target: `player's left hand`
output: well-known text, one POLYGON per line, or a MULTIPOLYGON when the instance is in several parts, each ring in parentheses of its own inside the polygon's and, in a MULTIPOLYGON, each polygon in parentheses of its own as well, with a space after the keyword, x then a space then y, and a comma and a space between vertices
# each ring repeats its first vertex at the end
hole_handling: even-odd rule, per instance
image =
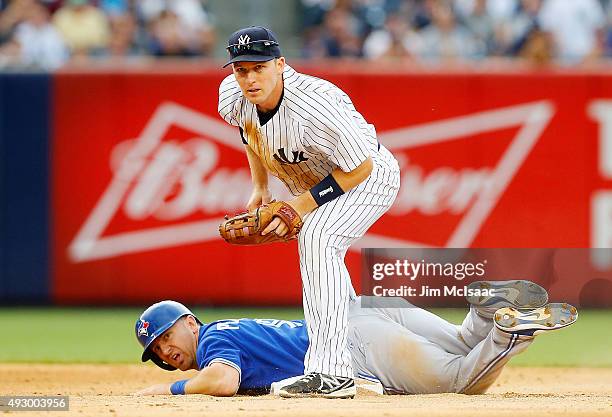
POLYGON ((289 230, 287 226, 279 217, 275 217, 270 223, 264 230, 261 235, 265 235, 271 232, 273 232, 277 235, 281 237, 285 235, 288 231, 289 230))
POLYGON ((299 232, 304 224, 300 214, 296 211, 292 205, 283 201, 275 201, 258 208, 253 212, 245 212, 232 217, 226 216, 219 226, 219 232, 222 238, 227 242, 231 244, 242 245, 257 245, 278 242, 286 242, 296 239, 299 232))
MULTIPOLYGON (((274 217, 273 219, 263 231, 261 234, 265 235, 273 231, 277 236, 282 237, 286 235, 289 230, 289 228, 280 217, 274 217)), ((304 213, 301 213, 293 202, 294 201, 290 201, 286 203, 291 206, 302 218, 304 213)))
POLYGON ((138 396, 155 395, 171 395, 170 386, 172 384, 166 383, 154 385, 136 392, 132 395, 138 396))

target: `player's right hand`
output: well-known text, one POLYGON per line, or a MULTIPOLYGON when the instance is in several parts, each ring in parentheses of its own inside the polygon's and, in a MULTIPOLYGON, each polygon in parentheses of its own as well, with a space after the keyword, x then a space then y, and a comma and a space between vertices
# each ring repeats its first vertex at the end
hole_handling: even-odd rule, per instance
POLYGON ((172 394, 170 388, 171 384, 167 383, 160 383, 162 384, 157 384, 146 388, 136 392, 131 395, 137 396, 160 395, 168 395, 172 394))
POLYGON ((253 191, 251 196, 247 204, 247 209, 250 213, 255 210, 262 205, 267 204, 272 201, 272 195, 268 188, 262 189, 255 188, 253 191))

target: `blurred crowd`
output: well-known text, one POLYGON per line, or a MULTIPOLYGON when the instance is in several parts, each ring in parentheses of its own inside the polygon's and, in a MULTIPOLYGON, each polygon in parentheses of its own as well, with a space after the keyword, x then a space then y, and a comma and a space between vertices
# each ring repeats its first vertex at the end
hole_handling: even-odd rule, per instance
POLYGON ((0 67, 16 64, 49 70, 57 68, 69 61, 88 60, 107 57, 176 56, 182 57, 199 56, 208 56, 212 53, 215 42, 215 32, 204 3, 200 0, 11 0, 0 1, 0 67))
POLYGON ((453 60, 475 60, 494 57, 509 57, 522 58, 541 64, 553 62, 562 65, 576 65, 612 56, 612 0, 301 0, 304 8, 304 57, 362 57, 368 59, 390 58, 438 63, 453 60))
MULTIPOLYGON (((612 0, 273 0, 296 2, 301 28, 297 28, 301 37, 301 57, 306 59, 327 58, 352 58, 440 63, 479 60, 486 58, 518 58, 541 64, 579 65, 612 57, 612 0)), ((119 57, 123 59, 147 56, 160 57, 211 57, 222 38, 218 39, 214 22, 206 0, 0 0, 0 68, 15 65, 52 70, 70 62, 119 57)))

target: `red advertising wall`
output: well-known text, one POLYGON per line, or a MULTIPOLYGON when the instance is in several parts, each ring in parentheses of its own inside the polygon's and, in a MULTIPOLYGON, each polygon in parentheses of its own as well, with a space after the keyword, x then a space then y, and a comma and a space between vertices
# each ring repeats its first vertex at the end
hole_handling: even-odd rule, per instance
MULTIPOLYGON (((53 295, 57 303, 137 303, 172 298, 191 303, 238 304, 300 304, 301 288, 296 244, 243 248, 227 246, 218 236, 217 227, 224 214, 242 211, 250 192, 250 175, 237 129, 225 124, 216 113, 218 85, 227 72, 214 70, 170 73, 61 73, 56 75, 54 89, 54 138, 52 148, 53 295)), ((346 256, 355 286, 359 289, 359 248, 384 246, 483 247, 609 247, 612 243, 612 143, 612 75, 579 73, 494 74, 350 73, 319 69, 309 73, 331 80, 350 95, 358 109, 378 130, 380 141, 396 155, 402 168, 402 189, 394 206, 346 256)), ((281 199, 285 190, 275 184, 274 194, 281 199)), ((578 278, 577 289, 586 284, 578 278)))

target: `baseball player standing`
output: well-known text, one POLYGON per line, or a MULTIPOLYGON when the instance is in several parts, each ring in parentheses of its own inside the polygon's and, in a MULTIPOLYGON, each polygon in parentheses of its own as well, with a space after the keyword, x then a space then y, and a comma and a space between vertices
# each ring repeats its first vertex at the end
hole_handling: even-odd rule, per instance
MULTIPOLYGON (((278 177, 296 198, 286 202, 302 217, 304 223, 298 238, 300 265, 303 288, 303 304, 309 339, 309 346, 304 359, 304 376, 296 382, 283 388, 280 393, 286 397, 324 396, 331 398, 352 398, 356 393, 350 352, 347 347, 347 326, 349 302, 355 294, 344 260, 347 249, 368 230, 370 226, 390 208, 399 190, 400 176, 398 164, 390 152, 377 141, 375 129, 356 110, 349 97, 331 82, 299 73, 285 63, 278 41, 271 31, 263 27, 247 27, 230 35, 228 46, 233 73, 222 81, 219 92, 219 113, 225 121, 239 128, 248 158, 254 189, 246 208, 253 210, 272 199, 268 186, 268 173, 278 177)), ((279 218, 275 218, 262 233, 287 234, 288 226, 279 218)))

